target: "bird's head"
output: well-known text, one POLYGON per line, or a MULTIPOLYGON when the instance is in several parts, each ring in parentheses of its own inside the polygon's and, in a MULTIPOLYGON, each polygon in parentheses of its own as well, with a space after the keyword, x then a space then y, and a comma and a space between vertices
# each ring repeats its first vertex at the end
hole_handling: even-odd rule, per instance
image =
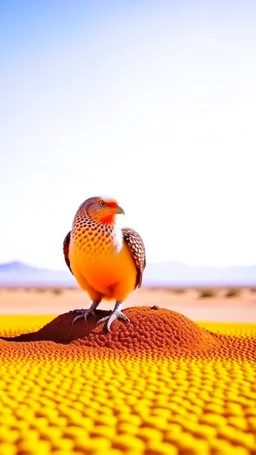
POLYGON ((116 200, 103 198, 99 197, 94 197, 85 201, 87 215, 95 221, 100 223, 111 224, 115 224, 115 216, 118 214, 124 214, 124 210, 119 206, 116 200))

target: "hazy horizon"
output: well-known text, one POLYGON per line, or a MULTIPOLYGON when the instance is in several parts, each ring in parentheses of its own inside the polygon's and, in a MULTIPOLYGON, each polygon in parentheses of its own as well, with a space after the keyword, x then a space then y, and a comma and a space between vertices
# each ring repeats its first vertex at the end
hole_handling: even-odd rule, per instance
MULTIPOLYGON (((229 266, 227 265, 209 265, 203 264, 195 265, 180 261, 165 260, 161 261, 157 261, 149 262, 148 265, 163 265, 168 264, 176 266, 182 266, 190 268, 213 268, 220 269, 245 268, 256 267, 256 262, 251 264, 242 265, 238 264, 234 264, 229 266)), ((41 267, 43 266, 33 264, 26 261, 21 261, 13 260, 11 261, 6 261, 0 262, 0 267, 6 265, 19 265, 27 267, 34 269, 40 269, 48 271, 59 272, 65 272, 70 273, 64 260, 64 264, 58 268, 50 267, 52 266, 46 267, 41 267)))
POLYGON ((0 89, 1 103, 0 168, 1 212, 0 235, 0 263, 17 260, 39 267, 64 270, 65 266, 62 251, 62 242, 71 225, 76 210, 83 200, 93 195, 114 196, 125 210, 126 216, 118 219, 121 224, 138 230, 145 242, 148 262, 176 261, 191 265, 250 265, 256 263, 255 233, 256 229, 255 201, 256 187, 255 171, 256 61, 256 3, 244 0, 230 1, 143 1, 84 1, 40 2, 11 0, 0 5, 0 50, 1 66, 0 89))

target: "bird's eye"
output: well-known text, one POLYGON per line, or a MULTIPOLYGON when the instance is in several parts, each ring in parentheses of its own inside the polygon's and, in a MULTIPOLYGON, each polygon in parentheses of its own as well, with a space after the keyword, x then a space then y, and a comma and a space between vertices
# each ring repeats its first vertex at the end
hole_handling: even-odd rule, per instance
POLYGON ((102 199, 99 203, 100 206, 102 207, 106 206, 106 204, 102 199))

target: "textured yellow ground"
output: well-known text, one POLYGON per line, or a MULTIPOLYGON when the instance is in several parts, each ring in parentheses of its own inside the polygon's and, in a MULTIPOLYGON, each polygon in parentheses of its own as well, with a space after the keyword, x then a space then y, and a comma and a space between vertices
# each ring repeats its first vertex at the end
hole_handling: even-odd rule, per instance
MULTIPOLYGON (((53 454, 58 455, 79 454, 102 455, 126 455, 218 454, 239 455, 256 454, 256 362, 245 355, 232 358, 215 355, 209 357, 191 356, 152 356, 146 351, 136 355, 109 350, 108 354, 101 356, 89 353, 88 348, 66 346, 47 341, 27 343, 12 343, 0 340, 0 455, 42 455, 53 454)), ((53 316, 3 316, 0 321, 0 336, 12 336, 37 330, 53 319, 53 316)), ((200 323, 201 327, 224 334, 256 338, 256 324, 232 324, 200 323)))

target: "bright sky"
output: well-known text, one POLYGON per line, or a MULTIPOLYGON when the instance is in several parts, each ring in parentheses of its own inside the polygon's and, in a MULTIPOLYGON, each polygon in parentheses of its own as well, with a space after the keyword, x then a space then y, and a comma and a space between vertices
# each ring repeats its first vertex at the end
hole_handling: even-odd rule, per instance
POLYGON ((256 264, 256 164, 256 2, 244 0, 172 0, 62 0, 26 1, 1 0, 0 5, 0 54, 1 61, 0 84, 0 211, 0 261, 19 260, 38 266, 63 269, 62 242, 71 225, 76 210, 83 201, 92 195, 108 195, 116 198, 127 214, 120 223, 138 230, 144 239, 149 262, 167 260, 206 265, 256 264))

